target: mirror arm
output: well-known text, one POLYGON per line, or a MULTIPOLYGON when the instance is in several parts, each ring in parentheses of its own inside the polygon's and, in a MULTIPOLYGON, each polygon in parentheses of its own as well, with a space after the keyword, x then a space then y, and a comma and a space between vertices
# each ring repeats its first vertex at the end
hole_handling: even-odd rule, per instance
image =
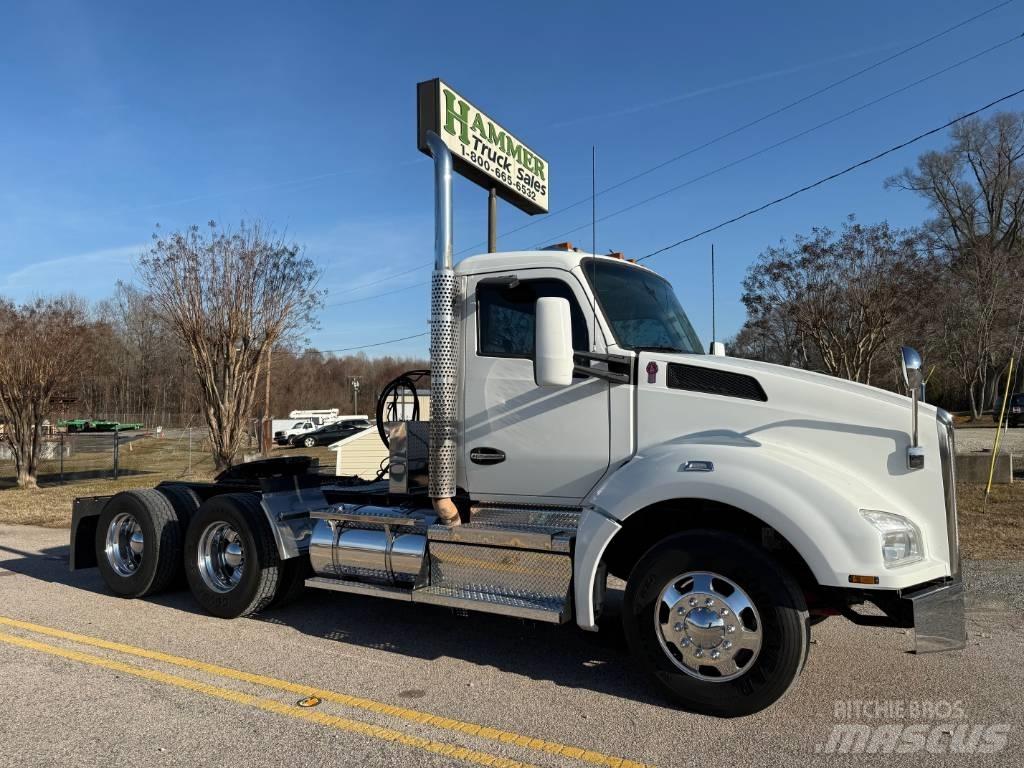
POLYGON ((631 365, 634 359, 628 356, 602 353, 582 351, 573 350, 574 356, 590 360, 627 365, 631 365))
POLYGON ((587 366, 575 365, 573 371, 577 374, 603 379, 615 383, 630 383, 630 375, 623 373, 617 373, 601 369, 593 368, 587 366))

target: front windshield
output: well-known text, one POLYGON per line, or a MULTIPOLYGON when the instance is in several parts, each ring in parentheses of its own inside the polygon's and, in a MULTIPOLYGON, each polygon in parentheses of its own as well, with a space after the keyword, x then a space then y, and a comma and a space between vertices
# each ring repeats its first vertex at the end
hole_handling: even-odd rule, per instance
POLYGON ((615 261, 591 258, 583 261, 583 270, 594 291, 619 346, 626 349, 694 353, 702 353, 702 345, 668 282, 652 272, 615 261))

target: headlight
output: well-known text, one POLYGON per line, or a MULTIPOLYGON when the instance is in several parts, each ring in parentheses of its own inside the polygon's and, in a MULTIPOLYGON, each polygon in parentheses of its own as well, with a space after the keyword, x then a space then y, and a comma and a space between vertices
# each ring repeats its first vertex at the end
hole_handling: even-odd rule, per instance
POLYGON ((873 510, 861 510, 861 515, 878 531, 881 541, 881 549, 885 568, 891 568, 905 565, 923 559, 920 533, 915 525, 907 519, 899 515, 873 510))

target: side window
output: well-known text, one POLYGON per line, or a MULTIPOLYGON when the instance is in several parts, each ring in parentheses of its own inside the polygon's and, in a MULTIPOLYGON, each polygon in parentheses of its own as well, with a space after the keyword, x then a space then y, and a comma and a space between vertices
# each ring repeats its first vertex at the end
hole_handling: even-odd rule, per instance
POLYGON ((533 358, 535 335, 535 307, 537 299, 543 297, 565 297, 570 303, 574 349, 589 350, 587 326, 584 316, 571 289, 565 282, 555 279, 523 280, 514 287, 499 283, 480 283, 477 287, 478 353, 485 356, 533 358))

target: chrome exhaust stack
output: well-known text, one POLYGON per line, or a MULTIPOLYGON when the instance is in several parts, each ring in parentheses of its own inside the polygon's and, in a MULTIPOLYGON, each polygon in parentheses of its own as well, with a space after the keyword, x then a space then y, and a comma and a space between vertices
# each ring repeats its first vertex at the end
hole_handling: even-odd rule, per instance
POLYGON ((458 386, 458 281, 453 268, 452 158, 448 148, 435 132, 427 131, 426 141, 434 161, 435 205, 435 263, 431 283, 430 351, 431 363, 431 410, 429 440, 429 494, 436 512, 445 522, 458 520, 458 512, 452 500, 456 492, 456 473, 458 386))

